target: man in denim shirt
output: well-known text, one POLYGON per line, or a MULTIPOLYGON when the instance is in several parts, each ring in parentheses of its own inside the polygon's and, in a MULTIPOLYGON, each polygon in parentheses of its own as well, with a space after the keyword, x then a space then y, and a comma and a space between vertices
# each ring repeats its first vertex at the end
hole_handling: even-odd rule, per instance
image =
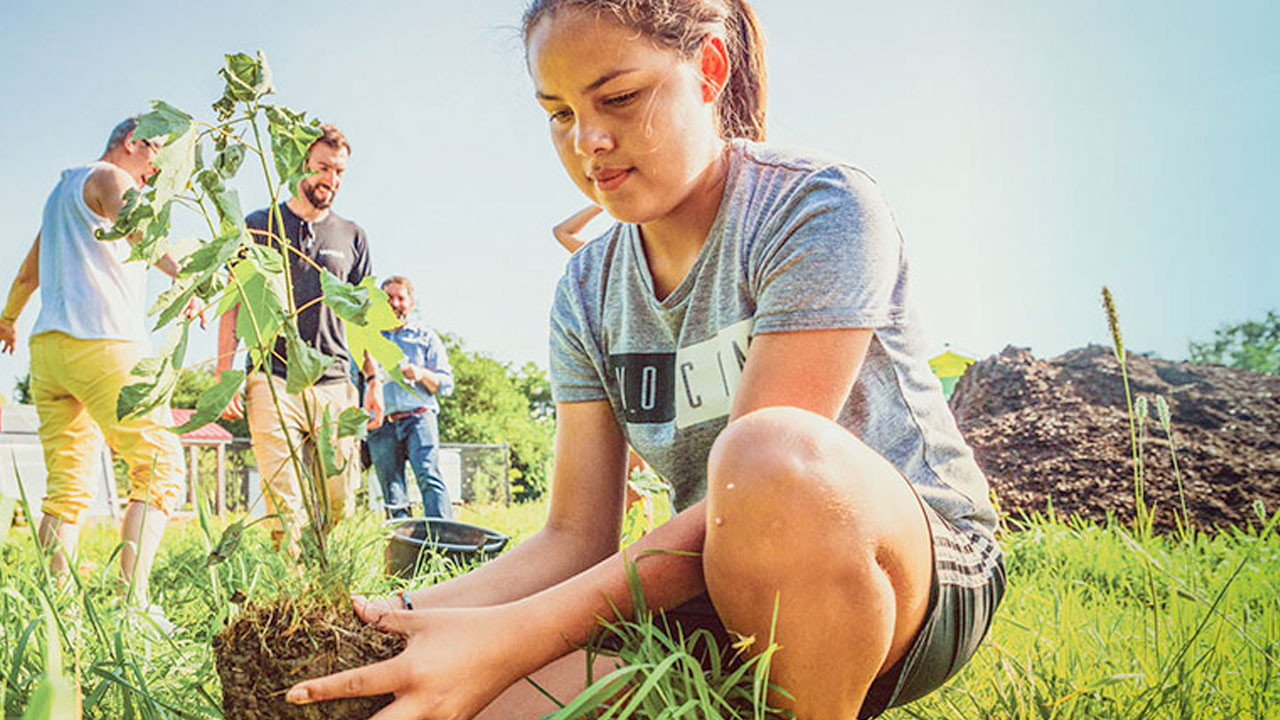
POLYGON ((439 469, 438 456, 439 435, 437 421, 438 397, 452 394, 454 381, 443 342, 435 332, 408 321, 408 316, 415 304, 412 284, 406 277, 392 276, 384 281, 381 286, 401 325, 382 334, 402 348, 405 358, 399 367, 412 388, 411 392, 395 382, 384 382, 385 422, 368 435, 368 444, 374 467, 382 487, 384 507, 391 518, 409 517, 410 513, 404 470, 406 461, 411 464, 423 499, 425 517, 451 518, 450 499, 439 469))

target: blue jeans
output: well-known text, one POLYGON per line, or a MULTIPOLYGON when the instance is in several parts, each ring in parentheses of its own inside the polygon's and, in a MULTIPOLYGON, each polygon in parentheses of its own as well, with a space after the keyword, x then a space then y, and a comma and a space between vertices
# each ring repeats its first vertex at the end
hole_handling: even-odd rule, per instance
POLYGON ((439 470, 438 453, 438 430, 436 413, 428 411, 405 417, 394 422, 387 422, 369 433, 367 440, 374 467, 382 488, 384 507, 391 518, 410 517, 410 506, 406 490, 405 463, 411 463, 424 503, 424 517, 451 518, 451 506, 447 489, 439 470))

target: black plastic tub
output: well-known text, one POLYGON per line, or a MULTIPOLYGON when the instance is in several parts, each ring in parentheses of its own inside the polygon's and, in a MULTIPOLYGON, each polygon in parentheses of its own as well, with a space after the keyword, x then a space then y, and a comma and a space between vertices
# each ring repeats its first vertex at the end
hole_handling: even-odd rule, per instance
POLYGON ((386 521, 383 525, 393 532, 388 541, 386 552, 386 567, 388 574, 411 578, 417 567, 421 556, 432 551, 462 566, 470 566, 484 562, 500 553, 508 541, 508 536, 494 530, 466 523, 438 518, 409 518, 386 521))

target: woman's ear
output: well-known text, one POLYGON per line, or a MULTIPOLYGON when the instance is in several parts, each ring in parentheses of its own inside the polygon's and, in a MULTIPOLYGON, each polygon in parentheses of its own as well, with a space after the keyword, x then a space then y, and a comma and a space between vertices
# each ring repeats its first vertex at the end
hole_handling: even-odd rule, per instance
POLYGON ((723 37, 715 34, 708 34, 703 41, 700 52, 700 67, 702 79, 702 95, 704 102, 710 103, 715 102, 727 83, 730 70, 730 63, 723 37))

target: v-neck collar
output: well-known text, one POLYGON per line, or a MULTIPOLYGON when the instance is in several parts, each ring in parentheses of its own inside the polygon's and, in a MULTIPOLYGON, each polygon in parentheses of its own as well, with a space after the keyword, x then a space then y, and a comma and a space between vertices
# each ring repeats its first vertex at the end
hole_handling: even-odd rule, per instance
POLYGON ((671 311, 679 308, 689 297, 708 258, 718 251, 723 239, 724 229, 727 219, 727 209, 737 184, 736 180, 741 164, 742 149, 739 143, 729 141, 729 166, 721 199, 716 216, 694 262, 676 287, 665 298, 657 299, 654 281, 648 265, 638 224, 626 224, 622 230, 629 235, 628 240, 632 262, 639 276, 639 280, 651 305, 663 311, 671 311))

